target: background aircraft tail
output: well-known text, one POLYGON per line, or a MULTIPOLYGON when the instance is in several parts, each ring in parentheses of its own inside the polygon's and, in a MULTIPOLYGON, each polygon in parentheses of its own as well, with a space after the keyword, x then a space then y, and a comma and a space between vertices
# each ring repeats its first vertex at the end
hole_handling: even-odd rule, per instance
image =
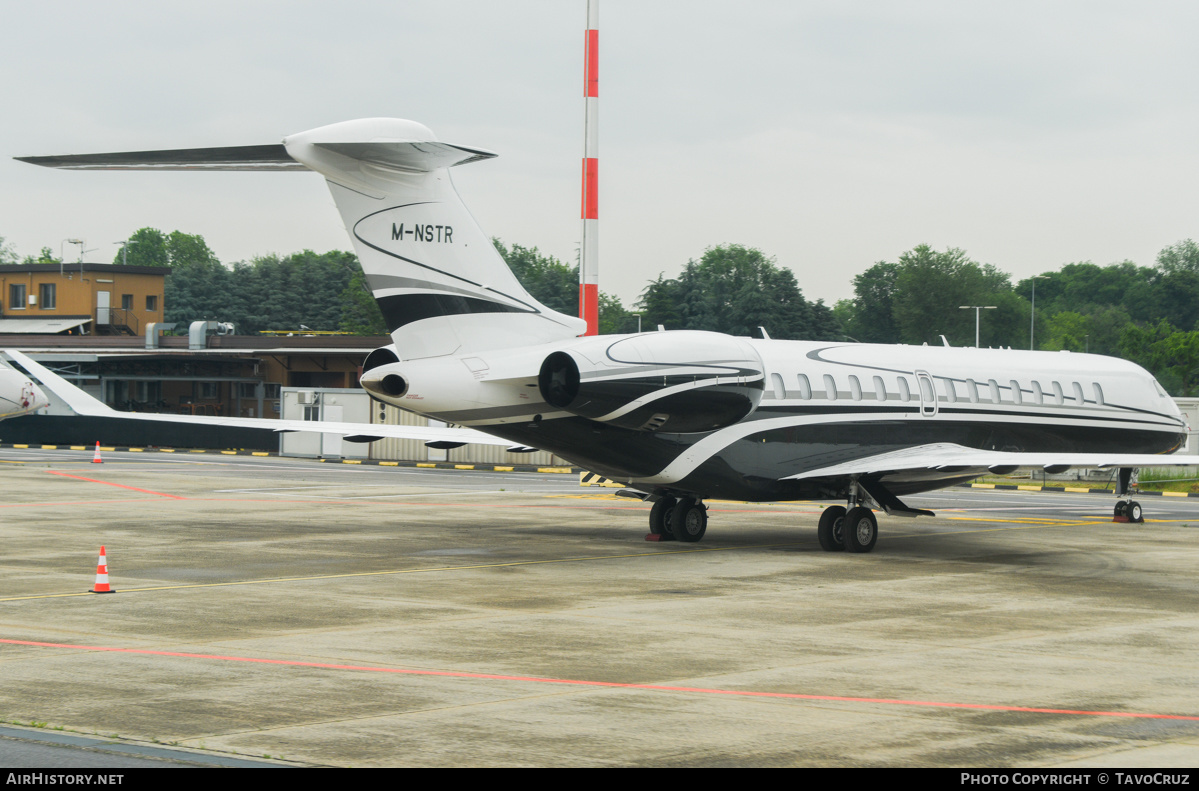
POLYGON ((74 169, 200 170, 314 170, 325 176, 374 296, 381 309, 402 360, 553 342, 581 335, 586 329, 583 320, 555 312, 536 301, 521 285, 462 202, 451 181, 449 167, 496 156, 490 152, 440 142, 429 128, 409 120, 378 118, 344 122, 289 136, 279 145, 135 152, 73 156, 20 158, 33 164, 74 169))

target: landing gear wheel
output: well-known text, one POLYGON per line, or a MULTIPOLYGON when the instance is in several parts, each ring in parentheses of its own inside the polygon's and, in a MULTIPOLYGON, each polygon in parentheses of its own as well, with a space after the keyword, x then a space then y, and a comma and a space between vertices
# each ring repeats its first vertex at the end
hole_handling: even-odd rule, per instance
POLYGON ((871 509, 863 507, 855 507, 846 513, 843 523, 843 545, 846 551, 856 553, 864 553, 869 552, 873 549, 877 539, 877 521, 871 509))
POLYGON ((843 506, 832 506, 825 509, 821 515, 818 526, 818 538, 821 548, 825 551, 840 551, 844 549, 842 532, 846 510, 843 506))
POLYGON ((654 502, 649 518, 650 530, 651 534, 658 535, 665 540, 674 540, 674 535, 671 529, 672 513, 678 502, 672 497, 663 497, 654 502))
POLYGON ((1126 515, 1125 511, 1128 504, 1124 502, 1116 502, 1113 512, 1114 517, 1121 517, 1126 515))
POLYGON ((685 542, 699 542, 705 534, 707 521, 706 508, 702 503, 690 498, 685 498, 680 500, 673 510, 670 519, 670 525, 676 539, 685 542))
POLYGON ((1129 501, 1125 506, 1124 511, 1124 515, 1128 518, 1130 523, 1143 523, 1143 513, 1141 505, 1135 501, 1129 501))

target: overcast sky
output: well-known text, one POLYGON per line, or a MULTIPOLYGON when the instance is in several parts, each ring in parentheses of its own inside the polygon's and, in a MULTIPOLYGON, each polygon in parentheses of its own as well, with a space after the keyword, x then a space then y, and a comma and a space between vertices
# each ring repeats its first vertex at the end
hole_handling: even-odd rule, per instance
MULTIPOLYGON (((670 277, 713 244, 754 245, 794 271, 806 296, 831 301, 851 295, 854 274, 921 244, 964 248, 971 257, 1021 277, 1079 260, 1151 264, 1161 247, 1199 235, 1195 176, 1199 145, 1199 4, 1183 2, 875 2, 602 0, 600 28, 600 287, 630 303, 660 271, 670 277)), ((279 142, 284 135, 355 117, 394 116, 424 122, 445 141, 495 150, 500 158, 454 169, 459 191, 487 233, 574 262, 579 237, 584 0, 391 0, 387 2, 0 2, 0 234, 23 256, 74 237, 88 240, 88 261, 111 261, 118 241, 143 226, 201 234, 225 263, 261 254, 350 248, 323 181, 314 174, 56 172, 12 161, 15 156, 279 142)))

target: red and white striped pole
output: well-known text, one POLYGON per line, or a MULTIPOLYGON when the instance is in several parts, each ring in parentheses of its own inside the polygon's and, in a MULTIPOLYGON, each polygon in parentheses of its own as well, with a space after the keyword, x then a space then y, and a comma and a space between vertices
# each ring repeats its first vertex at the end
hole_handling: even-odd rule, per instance
POLYGON ((585 146, 582 171, 582 211, 583 236, 580 267, 580 317, 586 321, 586 336, 598 334, 598 73, 599 51, 598 10, 599 0, 587 0, 587 27, 585 39, 584 87, 585 105, 585 146))

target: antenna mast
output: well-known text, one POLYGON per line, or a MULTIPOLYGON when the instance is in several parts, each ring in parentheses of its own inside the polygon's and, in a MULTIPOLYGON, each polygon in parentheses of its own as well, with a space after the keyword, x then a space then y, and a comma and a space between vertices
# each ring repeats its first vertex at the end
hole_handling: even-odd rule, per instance
POLYGON ((580 317, 586 321, 586 335, 598 335, 598 57, 598 30, 599 0, 587 0, 587 28, 585 36, 584 83, 585 109, 585 140, 582 173, 582 211, 583 238, 580 266, 580 317))

